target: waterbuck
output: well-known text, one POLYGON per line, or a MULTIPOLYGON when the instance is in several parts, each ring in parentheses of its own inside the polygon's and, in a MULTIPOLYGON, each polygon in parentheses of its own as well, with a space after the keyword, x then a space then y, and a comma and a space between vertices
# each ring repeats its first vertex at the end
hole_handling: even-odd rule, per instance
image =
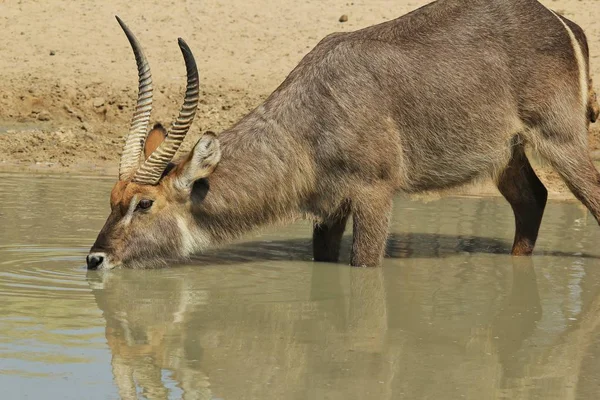
POLYGON ((119 265, 144 266, 166 259, 186 257, 209 246, 229 241, 258 226, 305 217, 314 219, 313 248, 315 261, 337 262, 342 235, 350 214, 353 218, 352 266, 376 266, 382 262, 394 194, 442 190, 461 185, 483 176, 491 176, 515 212, 516 230, 512 254, 529 255, 533 251, 548 193, 530 165, 524 150, 527 145, 555 168, 578 199, 600 219, 600 176, 590 159, 587 143, 588 127, 599 115, 590 79, 588 46, 583 29, 534 0, 438 0, 397 19, 353 32, 329 34, 308 54, 264 103, 218 137, 212 133, 204 134, 184 161, 176 165, 170 162, 193 121, 198 101, 198 74, 192 53, 185 43, 179 40, 187 68, 187 89, 182 110, 168 132, 159 125, 147 132, 151 108, 152 90, 150 68, 134 35, 119 21, 132 45, 139 72, 139 92, 137 106, 121 158, 119 180, 111 194, 111 212, 87 258, 88 268, 112 268, 119 265))

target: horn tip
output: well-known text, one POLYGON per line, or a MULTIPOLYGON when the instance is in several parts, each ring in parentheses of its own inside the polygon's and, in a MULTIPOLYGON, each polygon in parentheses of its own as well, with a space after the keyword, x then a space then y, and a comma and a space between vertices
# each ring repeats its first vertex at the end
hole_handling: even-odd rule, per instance
POLYGON ((178 38, 178 44, 183 53, 188 53, 188 55, 191 55, 192 52, 190 48, 183 38, 178 38))
POLYGON ((127 27, 123 20, 117 15, 115 15, 115 17, 117 21, 123 30, 127 33, 128 28, 127 27))

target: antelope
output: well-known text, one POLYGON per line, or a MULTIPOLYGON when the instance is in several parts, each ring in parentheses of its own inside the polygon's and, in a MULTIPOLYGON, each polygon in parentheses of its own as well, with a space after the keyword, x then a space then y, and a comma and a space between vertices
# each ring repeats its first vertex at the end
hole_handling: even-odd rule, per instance
POLYGON ((383 259, 394 194, 414 194, 450 189, 482 177, 491 177, 514 211, 516 227, 512 255, 529 255, 533 252, 548 194, 529 162, 525 149, 530 148, 558 172, 573 193, 600 222, 600 176, 589 156, 587 138, 589 126, 599 115, 589 69, 589 52, 585 34, 579 26, 534 0, 437 0, 399 18, 353 32, 329 34, 305 56, 281 84, 263 103, 219 136, 207 131, 181 163, 171 162, 194 118, 199 98, 198 72, 191 49, 179 38, 187 70, 187 90, 179 116, 168 131, 158 124, 147 133, 152 103, 151 72, 139 42, 122 21, 118 20, 133 49, 139 73, 139 94, 131 126, 120 160, 119 179, 111 193, 111 212, 87 258, 87 268, 142 267, 189 256, 204 249, 230 241, 258 227, 303 218, 313 219, 313 260, 337 263, 347 219, 353 217, 351 266, 379 266, 383 259))

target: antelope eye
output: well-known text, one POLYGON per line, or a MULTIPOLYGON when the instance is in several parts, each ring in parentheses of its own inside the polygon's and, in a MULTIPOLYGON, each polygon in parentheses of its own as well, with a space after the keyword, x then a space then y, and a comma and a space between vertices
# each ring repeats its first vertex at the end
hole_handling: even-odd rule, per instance
POLYGON ((152 200, 146 199, 142 199, 137 205, 136 209, 146 210, 150 208, 152 206, 153 202, 152 200))

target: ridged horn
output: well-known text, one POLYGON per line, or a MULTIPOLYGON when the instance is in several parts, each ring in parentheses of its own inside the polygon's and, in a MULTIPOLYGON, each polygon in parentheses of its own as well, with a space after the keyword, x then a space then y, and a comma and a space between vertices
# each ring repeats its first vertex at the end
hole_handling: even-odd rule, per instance
POLYGON ((184 102, 177 118, 169 130, 167 137, 155 151, 146 159, 142 165, 136 172, 132 180, 134 182, 145 184, 156 185, 160 179, 165 169, 174 156, 184 139, 193 122, 196 112, 199 100, 199 76, 196 63, 193 55, 190 49, 183 39, 179 38, 178 43, 183 55, 186 66, 187 76, 187 85, 184 102))
POLYGON ((115 16, 117 20, 127 37, 132 48, 136 61, 138 72, 138 95, 136 107, 131 121, 130 130, 124 145, 119 167, 119 181, 128 180, 133 177, 139 165, 144 142, 146 136, 152 108, 152 102, 153 92, 151 72, 148 62, 138 41, 132 32, 118 16, 115 16))

